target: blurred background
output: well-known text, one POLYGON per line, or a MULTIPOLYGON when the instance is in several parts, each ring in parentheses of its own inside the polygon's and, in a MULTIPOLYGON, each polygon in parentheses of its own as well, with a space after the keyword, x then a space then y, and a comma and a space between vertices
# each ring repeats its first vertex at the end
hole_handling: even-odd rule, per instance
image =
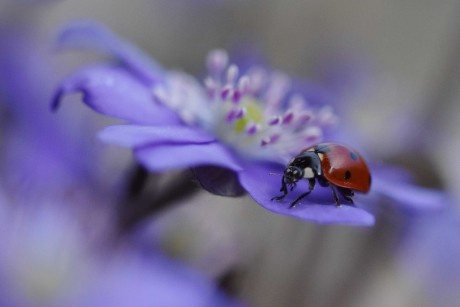
MULTIPOLYGON (((263 56, 275 68, 323 85, 341 97, 343 117, 372 154, 380 159, 406 168, 415 174, 417 182, 428 187, 446 189, 452 196, 454 208, 460 199, 460 166, 458 162, 460 117, 460 20, 457 15, 460 10, 460 2, 453 0, 427 1, 404 0, 338 1, 209 0, 15 1, 3 0, 0 16, 2 25, 21 24, 30 39, 39 42, 41 52, 46 55, 52 80, 46 84, 44 97, 52 95, 53 85, 89 58, 81 53, 58 53, 53 46, 57 32, 69 21, 88 19, 103 23, 116 33, 140 47, 165 67, 177 68, 198 76, 203 72, 205 55, 213 48, 224 48, 231 51, 245 48, 263 56)), ((460 304, 460 297, 454 293, 460 286, 460 276, 453 274, 442 290, 432 286, 442 276, 429 260, 425 266, 406 265, 432 247, 420 245, 419 218, 425 223, 428 216, 414 218, 385 206, 381 211, 373 228, 317 225, 270 213, 257 205, 248 197, 226 198, 211 195, 202 191, 185 203, 155 215, 144 223, 141 236, 158 244, 172 257, 185 262, 217 282, 226 293, 252 306, 455 306, 460 304)), ((82 142, 96 151, 104 151, 105 158, 95 165, 100 172, 92 177, 99 190, 105 190, 129 173, 132 163, 130 154, 122 149, 99 144, 94 138, 94 131, 110 122, 79 104, 66 103, 62 113, 52 115, 75 119, 72 129, 79 131, 82 142), (81 124, 91 122, 82 133, 81 124)), ((422 233, 436 242, 442 234, 430 235, 422 233)), ((460 261, 444 255, 448 261, 460 261)), ((1 117, 10 118, 7 111, 1 117)))

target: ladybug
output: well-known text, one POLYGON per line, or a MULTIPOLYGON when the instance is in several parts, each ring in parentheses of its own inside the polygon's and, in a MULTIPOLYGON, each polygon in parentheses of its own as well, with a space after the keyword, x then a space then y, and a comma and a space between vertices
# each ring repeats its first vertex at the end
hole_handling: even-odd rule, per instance
POLYGON ((355 191, 363 193, 367 193, 370 189, 371 183, 371 177, 369 169, 364 159, 353 149, 347 146, 333 143, 320 143, 318 145, 304 149, 288 163, 283 174, 280 191, 284 194, 272 198, 271 200, 281 201, 288 193, 288 185, 292 192, 295 188, 297 182, 302 179, 308 180, 309 184, 309 190, 301 195, 290 204, 291 208, 295 206, 299 201, 312 192, 317 181, 321 186, 325 187, 329 186, 332 190, 335 203, 340 207, 338 193, 346 200, 353 204, 352 198, 355 191))

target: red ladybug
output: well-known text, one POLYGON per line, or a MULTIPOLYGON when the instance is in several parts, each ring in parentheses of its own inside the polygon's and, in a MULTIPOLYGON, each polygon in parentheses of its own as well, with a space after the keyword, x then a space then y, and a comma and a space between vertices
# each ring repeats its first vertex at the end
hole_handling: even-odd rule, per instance
POLYGON ((333 143, 322 143, 306 149, 291 160, 285 169, 282 179, 282 185, 280 190, 284 194, 271 199, 279 201, 284 198, 288 193, 288 185, 293 192, 298 181, 304 178, 309 181, 309 190, 301 195, 289 205, 293 208, 300 200, 312 192, 317 181, 321 186, 331 188, 337 206, 340 206, 339 198, 337 192, 346 200, 353 203, 352 197, 355 191, 366 193, 370 190, 371 182, 371 176, 367 165, 364 159, 353 149, 347 146, 333 143))

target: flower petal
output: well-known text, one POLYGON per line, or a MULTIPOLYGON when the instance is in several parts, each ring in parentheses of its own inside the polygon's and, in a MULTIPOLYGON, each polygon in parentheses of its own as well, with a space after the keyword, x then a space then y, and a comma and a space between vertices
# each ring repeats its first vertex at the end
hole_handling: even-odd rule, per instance
POLYGON ((229 150, 219 143, 195 144, 187 144, 161 144, 136 149, 135 154, 138 160, 147 168, 153 171, 160 172, 176 169, 206 165, 210 165, 221 166, 236 171, 243 170, 240 164, 229 150))
POLYGON ((52 108, 57 109, 64 95, 76 92, 82 92, 84 102, 90 107, 96 111, 106 115, 111 116, 141 124, 162 125, 171 125, 180 124, 180 120, 174 112, 167 108, 155 102, 149 88, 138 81, 131 75, 127 72, 119 68, 104 66, 91 66, 76 73, 67 78, 60 86, 53 99, 52 108))
POLYGON ((143 252, 147 255, 138 255, 130 251, 121 251, 124 253, 115 254, 114 259, 97 267, 91 280, 92 282, 84 288, 82 298, 70 306, 130 306, 135 299, 137 306, 212 306, 235 307, 242 305, 226 297, 213 283, 198 272, 156 252, 143 252))
POLYGON ((392 180, 378 177, 374 175, 371 191, 387 197, 411 210, 437 210, 442 208, 449 202, 446 194, 438 190, 419 187, 409 183, 396 180, 392 180))
POLYGON ((161 66, 155 62, 147 55, 135 46, 124 40, 102 25, 92 21, 81 21, 69 24, 62 30, 58 37, 57 42, 59 47, 71 49, 87 49, 103 53, 109 54, 115 57, 123 64, 149 85, 159 79, 163 72, 161 66))
MULTIPOLYGON (((271 201, 271 197, 279 195, 281 176, 270 176, 269 173, 279 173, 283 171, 283 166, 276 164, 263 163, 247 166, 244 171, 238 173, 242 185, 257 203, 266 209, 276 213, 286 215, 321 224, 340 224, 362 226, 369 226, 373 225, 375 221, 373 216, 369 213, 357 207, 346 205, 337 207, 334 202, 330 190, 317 187, 312 193, 297 204, 294 208, 290 208, 289 204, 303 192, 294 191, 290 193, 281 201, 271 201)), ((305 190, 303 186, 300 182, 296 190, 308 191, 308 183, 305 184, 305 190)))
POLYGON ((137 147, 157 143, 196 143, 194 144, 214 142, 215 138, 214 137, 200 130, 185 126, 146 126, 124 125, 118 125, 114 126, 110 126, 99 132, 98 137, 103 141, 114 144, 127 147, 137 147))

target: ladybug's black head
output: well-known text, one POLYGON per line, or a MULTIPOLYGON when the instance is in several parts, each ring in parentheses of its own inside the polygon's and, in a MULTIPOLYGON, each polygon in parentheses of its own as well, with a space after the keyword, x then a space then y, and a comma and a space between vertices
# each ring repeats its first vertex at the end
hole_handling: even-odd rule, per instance
POLYGON ((284 174, 284 180, 286 184, 291 184, 295 183, 303 178, 304 174, 304 170, 296 166, 289 166, 285 169, 284 174))

